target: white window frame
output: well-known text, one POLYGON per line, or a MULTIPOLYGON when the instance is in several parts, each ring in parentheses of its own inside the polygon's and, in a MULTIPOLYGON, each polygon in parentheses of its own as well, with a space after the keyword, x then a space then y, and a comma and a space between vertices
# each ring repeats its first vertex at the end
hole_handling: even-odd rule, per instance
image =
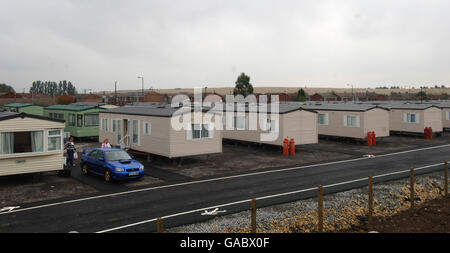
POLYGON ((410 124, 419 124, 420 122, 420 118, 418 113, 404 113, 404 122, 410 124), (414 121, 411 121, 411 116, 414 115, 414 121))
POLYGON ((47 132, 46 141, 47 139, 46 151, 49 152, 53 152, 62 150, 63 142, 63 130, 61 129, 48 129, 47 132), (54 138, 56 137, 60 137, 60 142, 59 149, 51 150, 49 150, 49 140, 50 138, 54 138), (50 135, 50 131, 58 131, 61 133, 58 135, 50 135))
POLYGON ((328 113, 319 113, 318 116, 318 124, 321 125, 329 125, 329 120, 328 113), (321 122, 320 120, 320 116, 323 115, 324 122, 321 122))
POLYGON ((246 121, 247 117, 245 116, 234 116, 234 126, 236 130, 247 130, 247 125, 246 121), (239 119, 243 119, 243 126, 239 126, 238 128, 238 119, 237 121, 238 117, 239 119))
POLYGON ((277 120, 275 119, 267 118, 266 121, 265 131, 269 132, 276 131, 277 131, 277 125, 278 127, 277 120))
POLYGON ((152 126, 151 122, 143 122, 143 134, 146 135, 151 135, 151 128, 152 126))
POLYGON ((111 119, 112 123, 111 126, 112 124, 111 131, 113 133, 117 133, 118 127, 118 122, 117 124, 118 120, 116 119, 111 119))
POLYGON ((190 130, 186 130, 186 139, 189 140, 195 140, 210 139, 214 138, 214 125, 210 123, 205 123, 207 124, 191 124, 191 128, 190 130), (194 138, 194 131, 198 131, 200 130, 200 134, 198 138, 194 138), (208 136, 203 137, 202 134, 203 130, 204 132, 205 130, 208 132, 208 136), (198 128, 199 128, 201 129, 197 129, 198 128))
POLYGON ((109 126, 109 119, 105 118, 101 118, 101 127, 102 131, 108 132, 109 126))
POLYGON ((344 115, 344 126, 347 127, 360 127, 360 116, 358 115, 344 115), (354 126, 353 124, 349 125, 348 122, 348 118, 351 118, 349 117, 353 117, 355 118, 355 122, 354 126))
POLYGON ((140 120, 136 120, 135 119, 131 120, 131 124, 130 124, 132 129, 131 140, 132 138, 131 142, 136 145, 140 146, 140 120), (135 123, 136 121, 137 131, 137 142, 134 142, 135 130, 134 132, 135 128, 135 123))
MULTIPOLYGON (((2 133, 9 133, 13 134, 13 139, 14 137, 14 133, 21 132, 30 132, 30 136, 31 134, 31 132, 42 132, 42 151, 30 152, 25 152, 6 154, 0 154, 0 157, 4 157, 20 155, 27 154, 40 154, 45 153, 48 145, 48 143, 46 143, 46 133, 45 129, 40 129, 42 130, 23 131, 0 131, 2 133)), ((62 140, 61 142, 61 147, 62 145, 62 140)), ((47 135, 48 137, 48 132, 47 135)), ((48 139, 47 140, 48 142, 48 139)))

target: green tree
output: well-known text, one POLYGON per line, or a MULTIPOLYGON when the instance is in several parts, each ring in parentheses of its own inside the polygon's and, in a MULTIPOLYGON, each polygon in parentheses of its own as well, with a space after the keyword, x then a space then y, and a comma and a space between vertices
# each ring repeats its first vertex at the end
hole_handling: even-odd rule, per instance
POLYGON ((307 101, 307 95, 303 89, 301 88, 298 92, 296 100, 299 101, 307 101))
POLYGON ((2 83, 0 83, 0 92, 3 92, 1 93, 6 92, 4 93, 9 92, 15 92, 15 90, 10 86, 6 84, 2 83))
POLYGON ((72 84, 70 81, 62 80, 64 81, 59 81, 59 83, 57 83, 53 81, 35 81, 33 82, 31 87, 30 88, 30 93, 39 93, 51 96, 55 95, 56 96, 67 94, 73 96, 77 94, 76 88, 72 84))
POLYGON ((235 83, 236 85, 233 92, 234 95, 242 95, 245 97, 246 97, 251 94, 253 94, 253 87, 250 83, 250 77, 246 75, 244 74, 246 73, 241 73, 240 75, 235 83))

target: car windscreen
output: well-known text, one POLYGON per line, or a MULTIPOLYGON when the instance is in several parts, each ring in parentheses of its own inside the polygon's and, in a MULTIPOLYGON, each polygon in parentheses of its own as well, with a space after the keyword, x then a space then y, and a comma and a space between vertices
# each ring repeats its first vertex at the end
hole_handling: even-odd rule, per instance
POLYGON ((113 161, 126 160, 130 160, 132 159, 127 152, 120 150, 116 150, 118 151, 111 151, 105 152, 105 159, 108 161, 113 161))

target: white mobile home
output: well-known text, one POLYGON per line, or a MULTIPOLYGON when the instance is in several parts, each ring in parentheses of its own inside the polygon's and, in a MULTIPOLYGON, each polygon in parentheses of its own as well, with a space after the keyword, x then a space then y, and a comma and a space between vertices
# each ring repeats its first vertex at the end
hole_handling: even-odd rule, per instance
POLYGON ((321 104, 306 104, 302 106, 303 108, 316 111, 318 114, 318 132, 320 136, 343 137, 358 139, 366 139, 369 131, 374 131, 377 137, 384 137, 389 136, 389 114, 388 109, 377 107, 379 106, 365 104, 343 103, 325 103, 321 104))
POLYGON ((444 130, 448 131, 450 128, 450 103, 442 103, 437 105, 442 111, 442 120, 443 130, 444 130))
POLYGON ((272 111, 270 103, 263 111, 262 105, 255 105, 256 110, 251 109, 252 105, 247 105, 243 104, 241 109, 236 105, 233 110, 225 112, 226 108, 224 108, 223 123, 224 125, 223 138, 233 140, 263 144, 282 146, 285 138, 294 139, 296 145, 309 144, 313 144, 318 143, 317 112, 301 108, 300 105, 288 104, 280 103, 277 111, 272 111), (227 121, 230 123, 227 128, 227 121), (232 115, 227 116, 228 112, 232 115), (264 115, 266 111, 268 115, 264 115))
POLYGON ((424 127, 432 127, 433 133, 440 133, 443 131, 442 110, 438 107, 434 105, 430 104, 400 104, 391 104, 381 105, 382 107, 390 109, 390 131, 394 132, 405 133, 424 133, 424 127))
POLYGON ((214 116, 210 121, 207 115, 210 116, 208 112, 203 111, 199 112, 204 121, 200 123, 194 122, 194 114, 191 108, 173 108, 169 105, 161 104, 146 106, 125 106, 100 112, 100 125, 99 140, 102 141, 108 137, 111 144, 117 146, 125 146, 133 150, 144 152, 172 158, 218 153, 222 152, 222 133, 214 128, 214 116), (181 121, 182 129, 177 129, 172 124, 173 121, 181 121), (181 119, 189 114, 190 121, 183 122, 181 119))
POLYGON ((22 113, 4 112, 0 112, 0 176, 7 175, 63 170, 64 161, 63 152, 63 132, 65 125, 64 121, 50 118, 22 113))

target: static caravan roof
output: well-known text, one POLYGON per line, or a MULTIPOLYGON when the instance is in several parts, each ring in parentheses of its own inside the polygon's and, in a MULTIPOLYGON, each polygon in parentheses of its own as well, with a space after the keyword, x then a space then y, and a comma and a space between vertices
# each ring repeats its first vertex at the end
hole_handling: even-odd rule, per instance
POLYGON ((440 108, 450 108, 450 103, 441 103, 439 104, 435 105, 440 108))
MULTIPOLYGON (((314 113, 318 113, 314 111, 307 108, 304 108, 301 103, 279 103, 277 114, 283 114, 296 111, 299 110, 309 111, 314 113)), ((233 110, 234 108, 234 112, 250 112, 250 111, 252 104, 243 104, 244 103, 240 104, 235 104, 233 110)), ((272 113, 272 104, 253 104, 257 108, 258 112, 268 113, 272 113)), ((222 111, 224 112, 228 109, 226 103, 222 103, 223 109, 222 111)), ((215 109, 213 106, 213 110, 217 111, 217 106, 215 109)))
POLYGON ((24 113, 23 112, 21 113, 5 111, 0 111, 0 121, 19 117, 23 118, 27 117, 29 118, 33 118, 51 121, 59 122, 64 123, 65 121, 63 120, 55 119, 43 116, 35 115, 24 113))
POLYGON ((106 103, 94 102, 76 102, 69 105, 85 106, 93 106, 98 107, 103 105, 106 103))
POLYGON ((7 104, 2 107, 5 107, 20 108, 31 106, 34 104, 26 103, 9 103, 11 104, 7 104))
POLYGON ((306 104, 301 107, 306 109, 313 110, 317 110, 338 111, 352 111, 363 112, 378 108, 386 110, 389 110, 389 108, 384 108, 380 106, 367 104, 343 103, 345 104, 340 103, 338 104, 323 103, 325 104, 306 104))
POLYGON ((97 106, 78 105, 77 105, 52 105, 54 106, 50 106, 43 108, 46 110, 59 110, 76 111, 81 111, 98 108, 97 106))
POLYGON ((383 107, 388 109, 413 110, 424 110, 433 107, 438 108, 440 108, 433 104, 421 104, 409 103, 407 104, 388 104, 380 105, 380 107, 383 107))
MULTIPOLYGON (((125 106, 107 110, 101 112, 104 113, 119 114, 140 115, 147 116, 166 117, 170 117, 194 111, 194 109, 189 107, 173 107, 169 104, 162 104, 158 106, 154 105, 140 106, 125 106)), ((202 108, 202 112, 207 112, 206 108, 202 108)))

